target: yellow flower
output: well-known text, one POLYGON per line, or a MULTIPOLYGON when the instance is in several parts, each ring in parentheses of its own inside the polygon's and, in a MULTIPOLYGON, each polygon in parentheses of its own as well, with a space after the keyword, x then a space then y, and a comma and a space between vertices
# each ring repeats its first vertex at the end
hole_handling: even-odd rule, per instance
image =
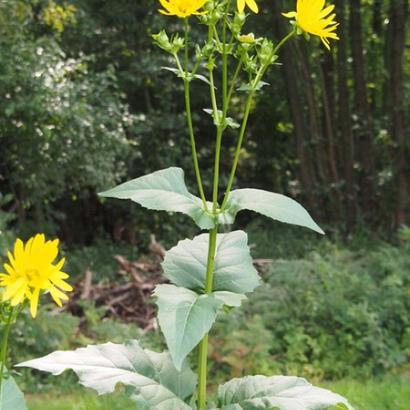
POLYGON ((258 13, 259 9, 258 10, 258 6, 255 0, 237 0, 237 7, 239 12, 242 13, 244 12, 245 6, 245 5, 249 7, 254 13, 258 13))
POLYGON ((256 40, 254 34, 252 33, 250 33, 246 35, 242 35, 239 37, 239 41, 242 43, 250 44, 255 43, 256 40))
POLYGON ((189 17, 191 15, 199 15, 204 13, 199 11, 205 4, 209 0, 159 0, 161 4, 165 10, 161 9, 160 8, 159 12, 166 15, 174 15, 183 18, 189 17))
POLYGON ((304 31, 317 36, 320 37, 326 48, 330 50, 330 45, 329 38, 337 40, 339 39, 336 32, 335 33, 338 24, 335 20, 336 14, 331 14, 335 7, 336 6, 332 5, 325 7, 325 0, 297 0, 297 11, 282 14, 288 18, 295 18, 298 26, 304 31))
POLYGON ((58 239, 51 241, 46 241, 44 234, 38 234, 34 237, 30 238, 25 245, 19 238, 15 243, 14 254, 8 251, 8 257, 9 263, 4 263, 4 268, 7 273, 0 274, 0 286, 6 287, 3 297, 4 301, 10 300, 12 306, 18 305, 24 302, 26 299, 30 301, 30 308, 31 314, 34 318, 37 313, 38 304, 40 293, 44 291, 49 292, 56 304, 61 307, 62 303, 61 300, 68 300, 68 297, 62 290, 69 292, 74 289, 63 280, 70 277, 61 270, 65 262, 63 257, 58 263, 53 264, 58 254, 58 249, 59 243, 58 239))

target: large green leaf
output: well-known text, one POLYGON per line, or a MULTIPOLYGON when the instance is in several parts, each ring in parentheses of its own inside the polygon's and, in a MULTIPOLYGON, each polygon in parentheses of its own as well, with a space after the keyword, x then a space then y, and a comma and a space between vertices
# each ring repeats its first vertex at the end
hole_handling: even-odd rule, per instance
POLYGON ((140 403, 145 403, 148 409, 162 410, 179 409, 183 410, 192 408, 183 401, 192 394, 196 384, 196 376, 184 362, 179 372, 175 367, 168 353, 157 353, 140 347, 136 340, 123 345, 110 343, 99 345, 90 346, 72 351, 58 351, 41 358, 28 361, 20 364, 19 367, 29 367, 58 375, 69 368, 79 376, 81 384, 95 390, 100 394, 112 393, 118 383, 133 387, 135 391, 135 399, 140 403))
POLYGON ((228 213, 234 218, 238 212, 245 209, 254 211, 278 221, 295 225, 306 227, 324 235, 323 230, 317 225, 306 210, 298 203, 292 199, 283 195, 257 189, 239 189, 231 192, 229 196, 226 208, 228 213))
POLYGON ((0 401, 0 410, 27 410, 27 408, 23 394, 18 387, 13 377, 9 376, 3 380, 2 385, 0 401))
POLYGON ((210 329, 215 320, 219 309, 225 302, 224 298, 219 298, 212 294, 208 295, 205 294, 199 295, 191 290, 173 285, 158 285, 153 293, 157 298, 159 324, 164 335, 171 355, 176 368, 179 369, 187 355, 193 350, 203 337, 210 329))
MULTIPOLYGON (((235 231, 227 234, 218 234, 217 239, 217 246, 215 260, 215 266, 213 286, 213 291, 226 291, 241 294, 251 292, 260 284, 260 279, 256 270, 253 265, 252 260, 247 242, 247 234, 242 231, 235 231)), ((209 235, 203 234, 196 237, 192 240, 185 240, 181 241, 173 248, 166 253, 163 265, 164 275, 177 285, 191 289, 203 291, 204 287, 208 253, 209 239, 209 235)))
POLYGON ((99 194, 100 196, 121 199, 129 199, 149 209, 183 213, 190 216, 200 228, 205 229, 213 228, 214 221, 211 215, 204 210, 202 200, 188 192, 184 179, 184 172, 181 168, 171 167, 124 183, 112 189, 99 194))
POLYGON ((341 396, 325 389, 315 387, 302 378, 287 376, 275 376, 271 377, 261 376, 250 376, 238 379, 234 379, 219 387, 218 397, 221 410, 324 410, 329 409, 333 406, 352 410, 353 409, 346 400, 341 396))

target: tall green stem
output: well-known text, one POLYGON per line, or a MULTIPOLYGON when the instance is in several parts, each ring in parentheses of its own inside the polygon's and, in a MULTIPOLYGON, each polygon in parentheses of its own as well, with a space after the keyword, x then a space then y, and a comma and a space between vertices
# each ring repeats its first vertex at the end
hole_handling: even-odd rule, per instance
POLYGON ((4 330, 2 338, 0 354, 1 365, 0 366, 0 398, 2 397, 3 391, 2 392, 3 387, 4 369, 5 371, 8 349, 8 342, 10 331, 11 324, 13 316, 14 310, 13 308, 12 308, 9 315, 6 320, 6 322, 4 326, 4 330))
POLYGON ((228 62, 228 57, 226 45, 227 37, 226 33, 227 29, 227 20, 230 7, 230 0, 228 0, 227 5, 227 11, 223 20, 222 37, 223 44, 222 47, 222 101, 223 113, 224 117, 226 117, 228 106, 228 65, 227 60, 228 62))
MULTIPOLYGON (((225 193, 223 202, 221 207, 221 211, 224 210, 232 187, 238 164, 241 152, 241 150, 245 134, 250 113, 251 106, 253 101, 253 98, 256 91, 254 86, 248 96, 245 107, 243 120, 241 126, 235 153, 234 159, 225 193)), ((255 84, 258 84, 262 75, 262 71, 260 71, 257 76, 255 80, 255 84)))
MULTIPOLYGON (((199 347, 198 370, 198 409, 201 410, 205 408, 206 404, 207 373, 208 340, 208 334, 206 334, 201 341, 199 347)), ((209 246, 208 251, 207 266, 205 287, 205 291, 208 295, 212 292, 213 282, 213 276, 215 263, 216 245, 217 239, 218 227, 217 225, 210 231, 209 240, 209 246)))
MULTIPOLYGON (((189 48, 189 28, 188 19, 185 19, 185 49, 184 58, 185 62, 184 73, 184 86, 185 102, 187 121, 191 146, 192 156, 195 172, 198 188, 204 207, 207 211, 208 208, 204 191, 203 186, 202 179, 200 171, 195 138, 193 126, 191 106, 190 93, 190 79, 188 78, 189 72, 188 66, 189 60, 188 56, 189 48)), ((182 66, 181 68, 177 54, 175 57, 180 70, 182 71, 182 66)))
POLYGON ((231 83, 228 94, 227 98, 227 102, 228 108, 233 94, 238 77, 240 72, 243 65, 243 59, 241 59, 238 63, 236 69, 232 78, 231 83))
MULTIPOLYGON (((216 219, 218 207, 219 176, 220 174, 220 157, 223 133, 225 128, 225 122, 229 103, 228 80, 228 62, 226 44, 226 36, 227 22, 225 17, 223 24, 222 37, 223 46, 222 44, 222 118, 219 118, 219 114, 216 99, 213 72, 213 67, 209 67, 210 88, 212 104, 213 114, 217 127, 214 168, 213 189, 212 201, 213 203, 212 211, 215 218, 215 227, 209 233, 209 242, 207 264, 205 284, 205 293, 210 294, 213 289, 213 284, 218 226, 216 219)), ((198 372, 198 409, 201 410, 205 408, 206 404, 207 371, 208 339, 210 339, 207 333, 201 341, 199 345, 198 372)), ((230 0, 227 2, 227 10, 226 14, 228 14, 230 5, 230 0)), ((210 30, 209 37, 213 36, 213 31, 210 30)))
MULTIPOLYGON (((250 113, 251 106, 259 83, 262 79, 268 69, 270 64, 261 67, 254 80, 245 106, 244 116, 240 130, 233 163, 230 174, 226 190, 225 191, 223 202, 221 206, 221 212, 223 212, 226 206, 233 183, 235 176, 241 152, 243 142, 245 134, 250 113)), ((283 45, 291 38, 296 34, 296 29, 294 29, 286 36, 281 40, 275 48, 272 53, 272 57, 276 55, 283 45)))

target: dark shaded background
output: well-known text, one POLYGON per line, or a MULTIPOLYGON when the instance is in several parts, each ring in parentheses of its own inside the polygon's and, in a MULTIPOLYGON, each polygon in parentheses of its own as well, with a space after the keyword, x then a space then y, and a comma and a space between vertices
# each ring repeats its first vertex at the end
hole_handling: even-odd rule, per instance
MULTIPOLYGON (((89 244, 102 233, 136 243, 149 231, 163 232, 176 226, 165 216, 152 215, 135 206, 112 201, 103 204, 95 194, 122 181, 173 165, 184 167, 188 175, 188 183, 193 184, 189 145, 184 121, 181 84, 168 72, 159 70, 161 66, 172 64, 162 52, 152 46, 150 35, 165 26, 171 35, 182 28, 179 19, 159 16, 156 1, 131 1, 73 0, 69 2, 54 2, 46 0, 2 0, 0 4, 0 175, 1 209, 17 214, 16 227, 26 235, 40 230, 59 235, 68 243, 89 244)), ((337 0, 340 41, 334 42, 330 54, 316 38, 307 43, 301 36, 285 48, 278 65, 271 70, 267 80, 272 86, 264 88, 254 106, 236 185, 258 187, 290 195, 305 205, 322 225, 346 235, 360 227, 388 235, 408 220, 410 89, 410 38, 407 30, 408 0, 337 0)), ((201 111, 209 105, 207 86, 197 83, 193 95, 201 165, 209 193, 213 157, 214 131, 209 117, 201 111)), ((261 0, 261 14, 250 18, 246 29, 278 40, 290 27, 280 13, 294 8, 294 1, 261 0)), ((231 133, 223 141, 222 170, 229 171, 235 135, 231 133)), ((240 116, 243 101, 238 97, 234 110, 240 116)), ((197 25, 193 34, 201 39, 204 28, 197 25)))

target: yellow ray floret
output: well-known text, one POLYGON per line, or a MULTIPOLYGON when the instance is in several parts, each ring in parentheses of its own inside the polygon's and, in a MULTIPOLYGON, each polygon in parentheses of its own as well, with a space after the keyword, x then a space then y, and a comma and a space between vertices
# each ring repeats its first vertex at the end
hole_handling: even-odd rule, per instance
POLYGON ((330 44, 329 39, 333 39, 337 40, 340 38, 337 36, 336 29, 338 24, 335 20, 336 14, 332 13, 335 7, 334 5, 325 6, 325 0, 297 0, 297 10, 289 13, 283 13, 284 16, 288 18, 295 18, 298 26, 304 31, 313 35, 320 37, 326 48, 330 50, 330 44))
POLYGON ((254 13, 258 13, 259 9, 258 10, 258 6, 255 0, 237 0, 237 6, 238 10, 240 13, 244 13, 245 7, 246 6, 248 6, 254 13))
POLYGON ((163 8, 158 11, 163 14, 172 16, 173 15, 183 18, 190 17, 188 16, 202 14, 204 13, 199 11, 205 4, 209 0, 159 0, 163 8))
POLYGON ((5 287, 5 291, 3 295, 3 301, 9 301, 13 307, 23 303, 27 299, 30 303, 31 316, 35 317, 37 313, 38 303, 40 294, 44 292, 49 292, 54 301, 58 306, 62 306, 62 300, 68 300, 68 296, 63 291, 69 292, 74 289, 65 281, 69 276, 61 270, 65 262, 64 258, 54 264, 58 254, 59 240, 47 241, 42 233, 37 235, 29 239, 25 245, 19 238, 15 243, 14 253, 9 252, 8 257, 9 263, 4 264, 5 273, 0 273, 0 286, 5 287))

